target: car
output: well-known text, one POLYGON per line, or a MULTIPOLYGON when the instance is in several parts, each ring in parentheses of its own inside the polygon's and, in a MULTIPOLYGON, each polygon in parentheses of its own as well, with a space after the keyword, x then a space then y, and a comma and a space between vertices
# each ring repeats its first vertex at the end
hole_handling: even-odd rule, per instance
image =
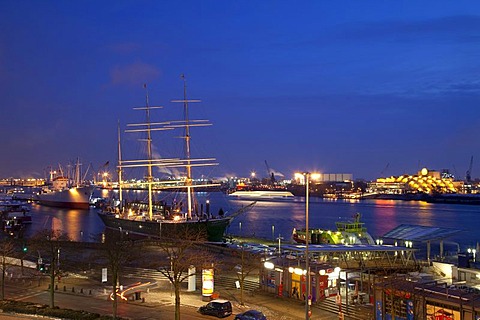
POLYGON ((214 299, 207 304, 199 308, 199 312, 202 314, 215 316, 219 318, 223 318, 231 315, 232 313, 232 305, 230 301, 222 299, 214 299))
POLYGON ((267 320, 266 316, 260 311, 256 310, 249 310, 247 311, 242 313, 235 316, 234 320, 267 320))

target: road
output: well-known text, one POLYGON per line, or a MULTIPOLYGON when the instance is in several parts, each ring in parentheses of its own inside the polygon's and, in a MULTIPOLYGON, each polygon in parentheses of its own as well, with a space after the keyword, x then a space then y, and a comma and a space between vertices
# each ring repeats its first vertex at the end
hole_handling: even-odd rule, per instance
MULTIPOLYGON (((107 296, 103 297, 74 294, 60 290, 55 292, 55 305, 61 308, 80 310, 84 310, 101 314, 112 314, 112 305, 111 301, 107 300, 107 296)), ((142 320, 153 319, 174 319, 174 308, 170 303, 163 305, 152 307, 135 303, 121 302, 118 306, 118 316, 126 318, 142 320)), ((31 302, 49 305, 49 293, 46 289, 44 284, 39 287, 35 285, 32 286, 28 283, 7 281, 6 286, 6 298, 13 300, 31 302)), ((187 320, 211 319, 211 317, 201 315, 197 311, 196 307, 182 306, 181 313, 181 318, 187 320)), ((33 317, 21 316, 25 319, 39 319, 33 317)))

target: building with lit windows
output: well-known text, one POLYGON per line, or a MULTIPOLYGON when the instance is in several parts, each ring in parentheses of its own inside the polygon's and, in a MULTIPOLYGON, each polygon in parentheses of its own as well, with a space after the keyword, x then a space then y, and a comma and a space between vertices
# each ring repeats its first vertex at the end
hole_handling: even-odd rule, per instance
POLYGON ((454 181, 452 177, 448 175, 445 175, 437 171, 429 170, 424 168, 415 175, 411 175, 405 174, 397 177, 393 176, 385 178, 378 178, 376 181, 369 183, 364 196, 373 198, 377 197, 400 196, 404 196, 412 198, 420 198, 424 195, 435 194, 440 194, 457 193, 463 183, 461 182, 454 181))

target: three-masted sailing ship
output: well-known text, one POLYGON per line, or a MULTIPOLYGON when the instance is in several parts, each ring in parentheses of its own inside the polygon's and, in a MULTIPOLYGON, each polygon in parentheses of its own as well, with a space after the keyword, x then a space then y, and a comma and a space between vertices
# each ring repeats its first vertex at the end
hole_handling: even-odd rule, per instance
MULTIPOLYGON (((192 172, 192 167, 217 165, 214 158, 195 159, 190 157, 190 127, 210 126, 209 120, 190 120, 188 114, 188 105, 199 100, 188 100, 186 93, 186 81, 182 75, 184 83, 184 100, 175 100, 171 102, 183 103, 184 119, 177 121, 151 122, 151 111, 162 107, 149 106, 148 90, 146 96, 146 102, 144 107, 133 109, 145 111, 146 123, 130 124, 125 132, 140 132, 146 134, 146 139, 147 158, 143 160, 122 160, 121 149, 120 141, 118 146, 119 160, 118 168, 119 176, 119 197, 118 206, 104 209, 97 212, 107 228, 119 230, 150 237, 175 237, 186 232, 191 233, 200 232, 206 235, 208 241, 217 242, 222 241, 226 230, 235 216, 241 213, 240 210, 226 217, 222 210, 218 215, 213 215, 208 212, 199 212, 194 200, 194 188, 206 188, 214 184, 199 184, 193 183, 192 172), (185 168, 186 178, 181 182, 186 194, 186 209, 183 205, 178 207, 169 206, 165 203, 153 200, 153 190, 165 190, 169 188, 154 180, 153 169, 158 167, 169 168, 185 168), (152 132, 157 131, 184 129, 184 137, 185 158, 156 159, 152 158, 152 132), (137 168, 140 167, 146 168, 145 186, 148 191, 148 200, 143 203, 126 203, 122 198, 122 171, 127 168, 137 168)), ((179 185, 175 184, 174 188, 178 189, 179 185)))

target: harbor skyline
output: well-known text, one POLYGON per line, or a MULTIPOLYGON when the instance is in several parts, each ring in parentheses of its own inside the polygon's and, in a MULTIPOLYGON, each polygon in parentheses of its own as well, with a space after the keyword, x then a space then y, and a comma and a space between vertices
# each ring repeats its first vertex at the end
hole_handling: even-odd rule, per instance
MULTIPOLYGON (((134 1, 70 2, 2 1, 0 48, 0 103, 2 108, 0 177, 43 177, 45 168, 79 158, 98 169, 105 163, 115 164, 117 155, 117 121, 122 127, 139 119, 131 108, 144 105, 146 82, 151 104, 165 106, 154 118, 160 121, 177 118, 182 109, 169 101, 183 98, 182 74, 186 75, 189 98, 203 100, 191 108, 192 117, 211 120, 213 127, 192 132, 193 156, 214 155, 221 164, 210 172, 212 176, 248 176, 251 170, 266 176, 265 159, 272 170, 289 178, 294 172, 307 170, 328 173, 352 173, 354 178, 371 180, 381 176, 412 174, 424 167, 436 170, 448 169, 459 179, 463 179, 473 156, 472 178, 478 177, 480 114, 478 70, 480 66, 477 39, 480 28, 480 4, 473 2, 426 1, 419 3, 368 1, 308 1, 303 3, 267 1, 261 3, 228 1, 145 2, 140 5, 134 1)), ((154 139, 155 150, 162 156, 161 140, 154 139)))

